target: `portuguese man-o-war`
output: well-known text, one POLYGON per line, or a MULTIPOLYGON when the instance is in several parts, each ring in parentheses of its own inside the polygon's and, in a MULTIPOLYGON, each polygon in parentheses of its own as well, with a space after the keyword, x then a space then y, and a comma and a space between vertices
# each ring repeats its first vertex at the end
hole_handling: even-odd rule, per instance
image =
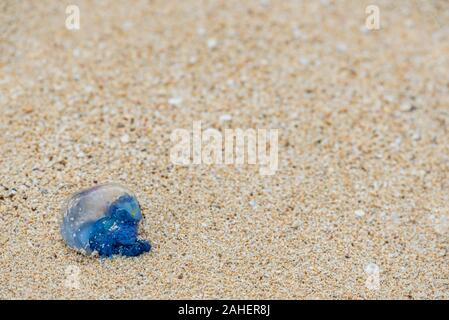
POLYGON ((114 255, 137 256, 145 252, 150 252, 151 246, 149 242, 138 238, 138 223, 142 219, 142 215, 139 204, 134 194, 126 188, 117 184, 104 184, 80 191, 71 196, 63 209, 63 214, 61 226, 61 234, 67 245, 88 255, 96 253, 101 257, 110 257, 114 255))

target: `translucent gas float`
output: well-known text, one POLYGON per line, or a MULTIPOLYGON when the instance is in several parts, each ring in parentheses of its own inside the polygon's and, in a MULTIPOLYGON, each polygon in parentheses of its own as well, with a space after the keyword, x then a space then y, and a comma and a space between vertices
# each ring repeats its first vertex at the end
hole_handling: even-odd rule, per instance
POLYGON ((139 204, 134 194, 129 189, 117 184, 104 184, 80 191, 70 197, 64 207, 61 225, 61 234, 67 245, 88 255, 95 253, 102 257, 110 257, 114 255, 137 256, 145 252, 149 252, 151 248, 150 242, 137 238, 139 220, 143 219, 139 204))

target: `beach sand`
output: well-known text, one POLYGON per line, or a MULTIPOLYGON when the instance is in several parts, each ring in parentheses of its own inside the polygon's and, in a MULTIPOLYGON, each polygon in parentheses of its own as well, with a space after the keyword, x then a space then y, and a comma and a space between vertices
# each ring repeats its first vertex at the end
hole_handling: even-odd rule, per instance
POLYGON ((449 299, 448 220, 449 216, 449 4, 445 1, 354 1, 71 1, 80 8, 80 30, 66 29, 66 2, 55 1, 23 1, 3 0, 0 7, 0 298, 50 299, 71 298, 101 299, 218 298, 353 299, 449 299), (118 182, 131 188, 137 195, 144 215, 139 234, 153 244, 152 252, 135 258, 100 259, 79 254, 66 246, 58 232, 62 204, 73 192, 105 182, 118 182), (273 175, 260 175, 259 165, 174 165, 170 158, 171 134, 176 128, 191 129, 193 121, 201 121, 202 128, 279 129, 279 166, 273 175), (380 30, 365 29, 366 7, 373 2, 380 8, 380 30))

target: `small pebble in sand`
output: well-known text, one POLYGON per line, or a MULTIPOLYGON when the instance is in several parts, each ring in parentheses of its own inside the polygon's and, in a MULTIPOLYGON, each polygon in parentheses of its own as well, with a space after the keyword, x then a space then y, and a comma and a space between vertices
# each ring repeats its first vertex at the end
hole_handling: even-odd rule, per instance
POLYGON ((206 33, 206 29, 202 27, 198 27, 197 30, 197 34, 201 36, 204 36, 206 33))
POLYGON ((344 43, 338 43, 336 47, 338 51, 342 52, 346 52, 348 49, 347 45, 344 43))
POLYGON ((400 111, 405 112, 410 112, 415 110, 416 108, 411 102, 405 101, 406 102, 402 102, 400 106, 400 111))
POLYGON ((83 151, 79 151, 76 156, 78 157, 76 158, 84 158, 85 157, 85 153, 83 151))
POLYGON ((305 66, 309 65, 310 62, 308 58, 304 57, 300 57, 299 61, 301 65, 305 66))
POLYGON ((228 114, 224 114, 220 116, 220 122, 226 122, 232 120, 232 116, 228 114))
POLYGON ((177 107, 181 105, 183 100, 182 98, 178 97, 173 97, 168 100, 168 103, 173 106, 177 106, 177 107))
POLYGON ((114 255, 135 256, 150 251, 151 247, 148 241, 137 239, 138 222, 142 219, 142 215, 139 204, 134 194, 126 188, 116 184, 104 184, 80 191, 69 198, 63 210, 63 215, 61 225, 61 234, 65 242, 71 247, 88 255, 96 253, 101 257, 110 257, 114 255))
POLYGON ((364 272, 369 275, 378 274, 379 272, 379 268, 377 264, 373 263, 368 263, 365 267, 364 272))
POLYGON ((210 39, 208 39, 207 44, 207 45, 209 49, 213 49, 217 47, 218 43, 218 41, 216 39, 212 38, 210 39))
POLYGON ((358 218, 362 218, 365 214, 366 213, 362 210, 360 209, 355 211, 355 216, 358 218))
POLYGON ((255 209, 257 206, 257 202, 255 200, 251 200, 249 203, 252 208, 255 209))
POLYGON ((127 31, 131 30, 132 29, 134 25, 132 21, 125 21, 122 25, 122 30, 127 31))
POLYGON ((234 80, 232 79, 228 79, 226 82, 228 86, 229 87, 234 88, 236 84, 234 80))
POLYGON ((84 88, 85 93, 89 94, 94 92, 95 90, 95 88, 91 85, 86 85, 84 88))
POLYGON ((302 38, 303 36, 303 35, 301 31, 298 27, 294 27, 293 29, 292 27, 292 33, 294 38, 298 40, 302 38))
POLYGON ((420 132, 414 132, 412 135, 412 139, 415 141, 417 141, 421 140, 421 136, 420 132))
POLYGON ((126 143, 125 144, 129 142, 129 135, 125 134, 120 138, 122 139, 120 139, 122 143, 126 143))
POLYGON ((198 58, 195 56, 191 56, 189 59, 188 63, 189 65, 193 65, 197 63, 198 62, 198 58))

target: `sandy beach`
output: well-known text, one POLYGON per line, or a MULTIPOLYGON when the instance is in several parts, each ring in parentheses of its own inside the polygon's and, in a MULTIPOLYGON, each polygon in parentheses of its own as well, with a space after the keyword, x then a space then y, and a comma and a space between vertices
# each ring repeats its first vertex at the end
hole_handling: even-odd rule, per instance
POLYGON ((80 11, 80 29, 67 28, 67 3, 55 0, 25 1, 4 0, 0 2, 0 298, 7 299, 330 299, 449 299, 449 3, 445 1, 363 1, 267 1, 165 1, 71 1, 80 11), (64 201, 80 189, 112 181, 132 188, 139 200, 144 218, 140 225, 140 235, 152 243, 152 251, 135 258, 115 257, 109 260, 86 256, 69 248, 61 238, 59 225, 64 201), (174 129, 192 130, 194 121, 223 133, 226 128, 278 129, 278 166, 273 175, 261 175, 259 164, 174 164, 170 157, 174 129), (367 5, 379 7, 380 29, 367 29, 367 5))

